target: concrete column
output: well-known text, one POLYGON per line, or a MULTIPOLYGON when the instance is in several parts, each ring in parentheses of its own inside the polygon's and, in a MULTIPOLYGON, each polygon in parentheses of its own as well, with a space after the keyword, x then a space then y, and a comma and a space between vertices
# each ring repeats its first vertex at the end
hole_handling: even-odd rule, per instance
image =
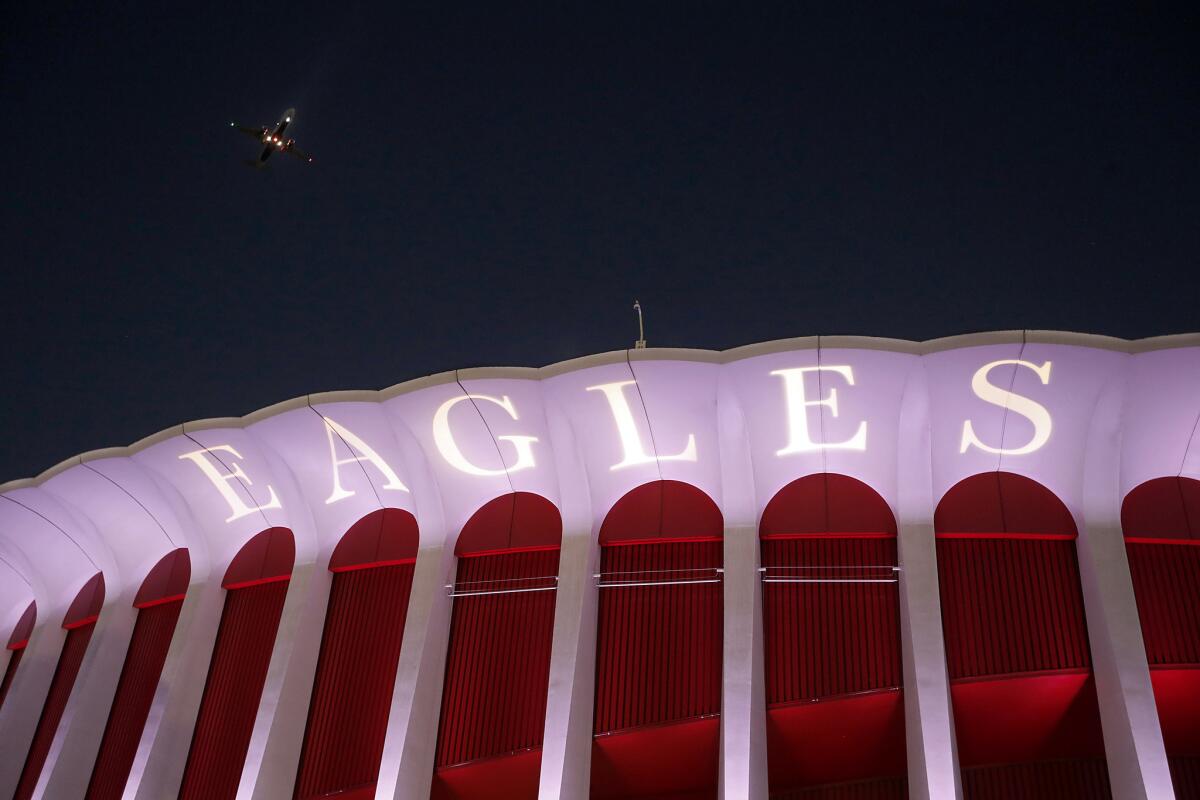
POLYGON ((310 563, 295 567, 293 571, 257 716, 237 797, 259 800, 291 797, 293 793, 318 658, 332 574, 322 566, 310 563))
POLYGON ((84 797, 87 789, 108 718, 138 612, 132 606, 130 597, 120 597, 101 611, 66 707, 41 774, 34 797, 84 797))
POLYGON ((1086 616, 1110 780, 1114 796, 1131 800, 1164 800, 1175 797, 1154 698, 1120 520, 1120 459, 1121 393, 1115 387, 1102 396, 1094 415, 1084 460, 1083 520, 1077 547, 1086 616))
POLYGON ((909 795, 912 800, 946 800, 963 797, 957 761, 941 613, 933 520, 934 502, 932 486, 929 406, 923 368, 916 366, 904 394, 900 419, 898 457, 898 552, 901 569, 899 586, 909 795))
POLYGON ((564 536, 561 551, 541 767, 539 796, 540 800, 588 800, 590 787, 590 763, 592 746, 598 593, 593 575, 598 571, 598 548, 593 544, 590 530, 586 529, 564 536))
POLYGON ((212 653, 218 631, 226 593, 216 576, 209 582, 192 584, 187 591, 173 637, 126 787, 125 797, 135 800, 157 800, 178 795, 202 698, 212 653))
POLYGON ((434 763, 452 605, 445 587, 454 574, 455 562, 452 545, 423 548, 418 553, 397 674, 375 797, 381 800, 426 800, 430 793, 434 763))
POLYGON ((760 549, 755 527, 740 526, 726 529, 724 533, 724 575, 723 588, 724 616, 720 772, 720 797, 724 800, 764 800, 768 797, 767 774, 765 677, 764 673, 761 580, 758 572, 760 549))

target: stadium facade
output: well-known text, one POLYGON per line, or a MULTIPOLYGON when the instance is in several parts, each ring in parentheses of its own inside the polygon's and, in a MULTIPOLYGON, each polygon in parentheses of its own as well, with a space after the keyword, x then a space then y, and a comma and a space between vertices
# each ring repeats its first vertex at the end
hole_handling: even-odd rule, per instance
POLYGON ((0 659, 0 795, 21 798, 341 798, 828 798, 1198 798, 1200 787, 1200 334, 1134 341, 1053 332, 993 332, 920 343, 852 337, 799 338, 718 352, 653 349, 600 354, 540 369, 471 369, 423 378, 384 390, 307 395, 240 418, 188 422, 124 448, 90 452, 0 491, 0 631, 10 639, 0 659))

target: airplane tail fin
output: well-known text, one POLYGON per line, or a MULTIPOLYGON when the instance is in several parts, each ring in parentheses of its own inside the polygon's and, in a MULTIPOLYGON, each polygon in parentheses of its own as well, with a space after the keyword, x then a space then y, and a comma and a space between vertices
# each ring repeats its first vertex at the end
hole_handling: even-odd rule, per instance
POLYGON ((243 162, 248 166, 260 170, 266 168, 266 163, 257 159, 254 159, 243 162))

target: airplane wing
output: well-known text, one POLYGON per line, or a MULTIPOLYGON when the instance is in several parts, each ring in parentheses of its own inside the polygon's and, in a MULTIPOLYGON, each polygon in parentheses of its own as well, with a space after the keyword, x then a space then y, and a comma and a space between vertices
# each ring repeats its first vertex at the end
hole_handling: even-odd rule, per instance
POLYGON ((243 126, 231 121, 230 126, 260 141, 263 135, 263 130, 260 128, 255 128, 243 126))
POLYGON ((311 156, 293 145, 284 150, 287 153, 310 163, 314 160, 311 156))

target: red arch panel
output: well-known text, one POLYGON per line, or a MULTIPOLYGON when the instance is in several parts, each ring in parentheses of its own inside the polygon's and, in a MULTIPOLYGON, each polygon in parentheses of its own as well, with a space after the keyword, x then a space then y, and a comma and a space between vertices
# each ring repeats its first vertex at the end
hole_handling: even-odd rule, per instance
POLYGON ((134 606, 140 609, 175 601, 181 601, 185 596, 191 577, 190 557, 187 548, 178 548, 165 555, 151 570, 143 582, 134 600, 134 606))
POLYGON ((935 529, 939 535, 972 534, 990 535, 1007 534, 1026 534, 1038 537, 1076 537, 1077 529, 1070 511, 1050 490, 1029 478, 1009 472, 987 472, 968 477, 952 487, 940 501, 935 512, 935 529))
POLYGON ((714 501, 704 492, 690 484, 671 480, 660 480, 641 485, 627 493, 609 510, 600 528, 599 541, 601 545, 651 541, 665 539, 705 541, 723 538, 724 525, 722 514, 714 501))
POLYGON ((31 601, 14 628, 8 642, 7 648, 11 650, 20 650, 26 646, 36 623, 36 601, 31 601))
POLYGON ((561 544, 562 525, 561 516, 556 506, 538 494, 526 492, 513 492, 493 499, 476 511, 463 528, 456 544, 455 553, 458 557, 527 549, 558 548, 561 544))
POLYGON ((778 491, 764 509, 760 523, 760 535, 765 538, 792 536, 831 536, 862 533, 896 535, 896 522, 891 510, 885 500, 866 483, 851 477, 835 473, 817 473, 794 480, 778 491))
POLYGON ((1122 503, 1121 518, 1123 532, 1127 538, 1176 540, 1200 540, 1200 480, 1183 477, 1161 477, 1144 482, 1130 491, 1122 503))
POLYGON ((0 682, 0 709, 2 707, 19 665, 36 621, 36 601, 31 601, 10 636, 7 648, 11 651, 4 675, 0 682))
POLYGON ((409 511, 395 508, 383 508, 368 514, 353 525, 339 541, 330 559, 329 568, 333 573, 373 567, 411 563, 415 561, 419 544, 419 533, 416 519, 409 511))
POLYGON ((294 565, 295 551, 294 536, 288 528, 274 527, 261 532, 246 542, 232 560, 223 578, 222 585, 227 590, 244 588, 263 583, 287 580, 294 565))
POLYGON ((105 584, 103 574, 98 571, 79 591, 69 607, 62 623, 62 627, 69 630, 93 623, 97 620, 103 605, 105 594, 105 584))

